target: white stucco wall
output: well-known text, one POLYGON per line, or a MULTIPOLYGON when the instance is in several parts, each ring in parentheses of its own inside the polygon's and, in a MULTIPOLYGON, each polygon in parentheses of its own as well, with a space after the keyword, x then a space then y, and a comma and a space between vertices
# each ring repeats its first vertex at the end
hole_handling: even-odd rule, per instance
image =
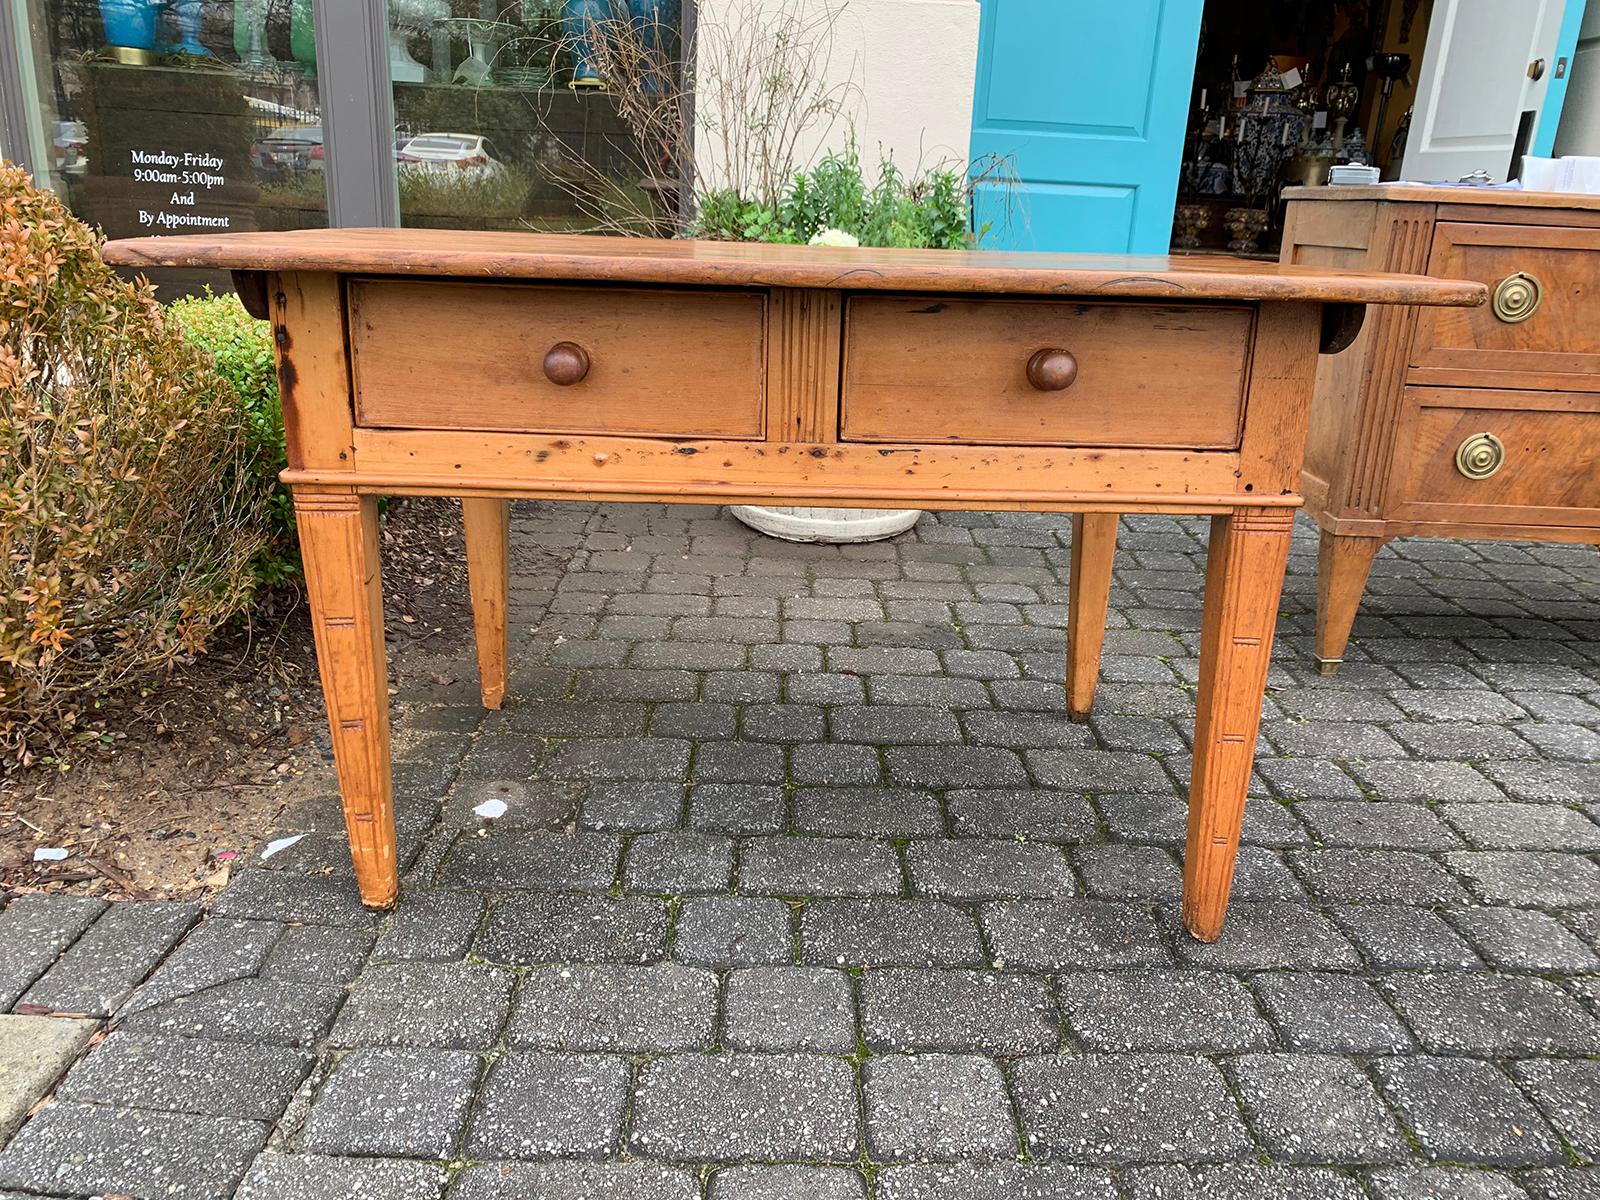
MULTIPOLYGON (((875 169, 880 146, 906 171, 941 160, 966 159, 970 137, 980 9, 978 0, 761 0, 769 9, 798 4, 807 15, 838 9, 827 73, 831 80, 854 82, 855 88, 846 117, 827 134, 815 133, 802 148, 802 166, 824 153, 842 148, 852 124, 865 167, 875 169)), ((697 24, 703 30, 712 24, 731 29, 740 14, 749 10, 750 0, 697 0, 697 24)), ((719 175, 704 127, 715 111, 704 89, 696 95, 703 135, 698 139, 702 167, 714 181, 719 175)))

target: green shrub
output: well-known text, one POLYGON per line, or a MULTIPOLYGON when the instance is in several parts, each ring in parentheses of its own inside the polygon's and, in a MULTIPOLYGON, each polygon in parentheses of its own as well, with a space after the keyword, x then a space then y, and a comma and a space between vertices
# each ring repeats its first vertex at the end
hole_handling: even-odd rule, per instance
POLYGON ((877 183, 869 185, 853 144, 842 153, 826 156, 810 170, 796 175, 785 194, 774 203, 747 199, 730 190, 712 191, 699 196, 695 235, 708 239, 805 244, 824 229, 835 229, 855 236, 863 246, 957 249, 972 246, 987 230, 970 231, 972 182, 950 168, 936 168, 908 178, 888 156, 880 160, 877 183))
POLYGON ((189 341, 207 352, 221 378, 231 387, 246 419, 253 488, 266 499, 267 540, 251 566, 258 584, 271 588, 300 577, 300 566, 291 492, 277 477, 287 464, 284 430, 270 323, 250 317, 236 295, 213 296, 208 289, 205 295, 177 300, 167 307, 189 341))
POLYGON ((69 739, 92 736, 93 713, 108 697, 168 672, 175 660, 200 652, 215 629, 247 607, 254 585, 250 569, 264 538, 263 508, 246 416, 205 355, 167 317, 148 284, 125 282, 99 259, 99 235, 70 215, 56 195, 36 188, 24 170, 0 165, 0 538, 7 570, 0 587, 0 763, 25 764, 69 739))

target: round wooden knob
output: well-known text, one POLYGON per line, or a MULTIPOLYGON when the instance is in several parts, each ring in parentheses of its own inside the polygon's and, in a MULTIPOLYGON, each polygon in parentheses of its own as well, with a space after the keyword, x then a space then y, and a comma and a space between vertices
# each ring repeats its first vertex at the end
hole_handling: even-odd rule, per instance
POLYGON ((1070 387, 1076 378, 1078 367, 1076 359, 1069 351, 1057 348, 1046 348, 1038 351, 1030 358, 1026 370, 1027 377, 1032 386, 1041 391, 1059 391, 1070 387))
POLYGON ((547 378, 558 386, 570 386, 578 383, 585 378, 590 368, 590 359, 584 348, 574 342, 564 341, 553 345, 543 359, 543 371, 547 378))

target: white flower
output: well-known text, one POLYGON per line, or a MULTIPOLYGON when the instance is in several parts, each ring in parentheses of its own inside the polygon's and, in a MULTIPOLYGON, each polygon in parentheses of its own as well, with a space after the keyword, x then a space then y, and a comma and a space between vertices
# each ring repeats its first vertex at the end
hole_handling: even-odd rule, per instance
POLYGON ((819 246, 846 247, 856 247, 860 245, 859 240, 853 235, 841 230, 829 227, 821 230, 810 239, 810 245, 819 246))

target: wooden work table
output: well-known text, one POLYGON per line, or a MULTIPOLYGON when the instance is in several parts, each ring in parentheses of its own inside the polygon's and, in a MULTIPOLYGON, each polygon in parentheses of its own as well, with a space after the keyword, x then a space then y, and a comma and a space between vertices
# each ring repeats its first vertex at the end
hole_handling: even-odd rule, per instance
POLYGON ((1042 510, 1072 512, 1067 714, 1086 718, 1098 670, 1119 512, 1212 515, 1184 881, 1183 919, 1196 938, 1214 941, 1223 927, 1300 479, 1307 418, 1319 352, 1336 353, 1358 332, 1366 304, 1477 306, 1487 298, 1482 284, 1203 258, 1114 258, 980 252, 861 250, 415 230, 321 230, 113 241, 104 256, 115 265, 230 268, 249 307, 274 322, 292 487, 338 773, 361 896, 370 906, 391 906, 397 894, 376 501, 383 493, 462 496, 483 703, 498 708, 505 692, 508 498, 1042 510))

